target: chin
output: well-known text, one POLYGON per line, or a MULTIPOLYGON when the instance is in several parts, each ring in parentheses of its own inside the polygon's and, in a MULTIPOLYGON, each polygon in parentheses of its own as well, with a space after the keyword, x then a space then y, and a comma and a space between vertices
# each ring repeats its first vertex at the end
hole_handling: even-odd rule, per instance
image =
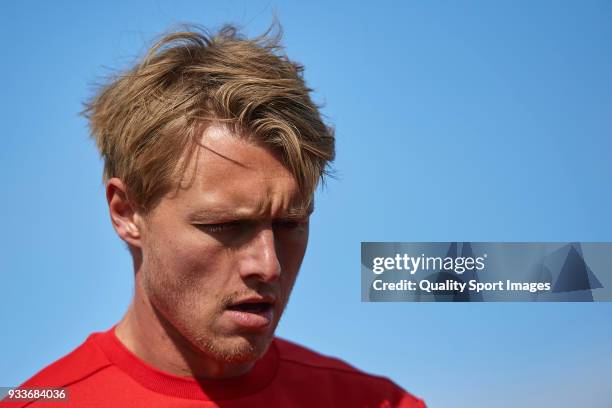
POLYGON ((272 336, 260 334, 244 334, 242 335, 234 335, 230 337, 221 337, 212 339, 208 338, 197 342, 199 348, 206 353, 212 355, 216 360, 231 363, 243 363, 254 362, 263 356, 266 352, 272 340, 272 336))

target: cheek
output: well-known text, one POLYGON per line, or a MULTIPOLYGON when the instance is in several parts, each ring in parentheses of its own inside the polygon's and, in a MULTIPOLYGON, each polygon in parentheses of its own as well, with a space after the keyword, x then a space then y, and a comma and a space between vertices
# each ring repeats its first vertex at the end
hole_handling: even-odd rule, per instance
POLYGON ((192 284, 194 280, 210 277, 210 271, 215 269, 218 265, 224 261, 224 250, 212 240, 205 237, 198 229, 187 228, 179 230, 172 230, 164 236, 157 235, 149 244, 150 255, 147 259, 151 261, 147 267, 154 269, 168 278, 172 280, 185 281, 192 284))
POLYGON ((220 295, 219 291, 223 286, 220 275, 213 272, 223 268, 225 258, 222 250, 202 239, 198 239, 190 234, 175 234, 159 242, 150 242, 144 252, 143 277, 147 294, 155 305, 164 312, 167 317, 176 320, 191 319, 211 314, 215 312, 220 295))
POLYGON ((277 248, 277 252, 283 273, 281 275, 281 289, 283 293, 283 297, 287 300, 297 277, 307 247, 308 239, 308 227, 296 234, 292 234, 284 239, 279 239, 277 248))
POLYGON ((286 269, 291 271, 299 269, 299 267, 305 254, 308 242, 309 230, 308 226, 292 231, 278 231, 277 249, 277 253, 282 266, 286 269))

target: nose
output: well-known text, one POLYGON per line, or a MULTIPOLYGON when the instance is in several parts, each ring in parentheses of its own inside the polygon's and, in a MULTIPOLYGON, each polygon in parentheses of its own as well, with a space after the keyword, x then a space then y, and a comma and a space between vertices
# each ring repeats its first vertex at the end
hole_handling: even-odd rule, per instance
POLYGON ((247 252, 240 269, 242 279, 253 278, 267 283, 276 281, 280 277, 281 267, 276 246, 276 242, 272 226, 268 225, 258 230, 245 249, 247 252))

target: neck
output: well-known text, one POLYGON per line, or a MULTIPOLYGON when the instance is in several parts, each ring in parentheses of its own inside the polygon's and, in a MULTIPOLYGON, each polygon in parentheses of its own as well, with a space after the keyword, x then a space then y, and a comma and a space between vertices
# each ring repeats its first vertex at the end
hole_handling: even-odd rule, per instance
POLYGON ((126 313, 115 329, 115 334, 124 346, 139 358, 150 365, 162 371, 179 376, 193 377, 200 380, 230 378, 245 374, 253 367, 254 363, 231 363, 219 361, 197 349, 168 321, 161 314, 150 301, 146 295, 140 277, 142 273, 137 272, 135 282, 135 293, 131 303, 126 313))

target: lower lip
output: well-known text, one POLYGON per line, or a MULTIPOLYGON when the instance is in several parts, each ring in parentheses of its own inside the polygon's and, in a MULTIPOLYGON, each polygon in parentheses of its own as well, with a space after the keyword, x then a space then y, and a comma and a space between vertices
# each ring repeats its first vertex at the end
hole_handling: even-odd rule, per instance
POLYGON ((272 306, 265 311, 260 313, 253 313, 234 310, 227 310, 225 311, 230 319, 232 319, 235 324, 246 329, 255 330, 262 330, 267 328, 271 324, 274 312, 272 306))

